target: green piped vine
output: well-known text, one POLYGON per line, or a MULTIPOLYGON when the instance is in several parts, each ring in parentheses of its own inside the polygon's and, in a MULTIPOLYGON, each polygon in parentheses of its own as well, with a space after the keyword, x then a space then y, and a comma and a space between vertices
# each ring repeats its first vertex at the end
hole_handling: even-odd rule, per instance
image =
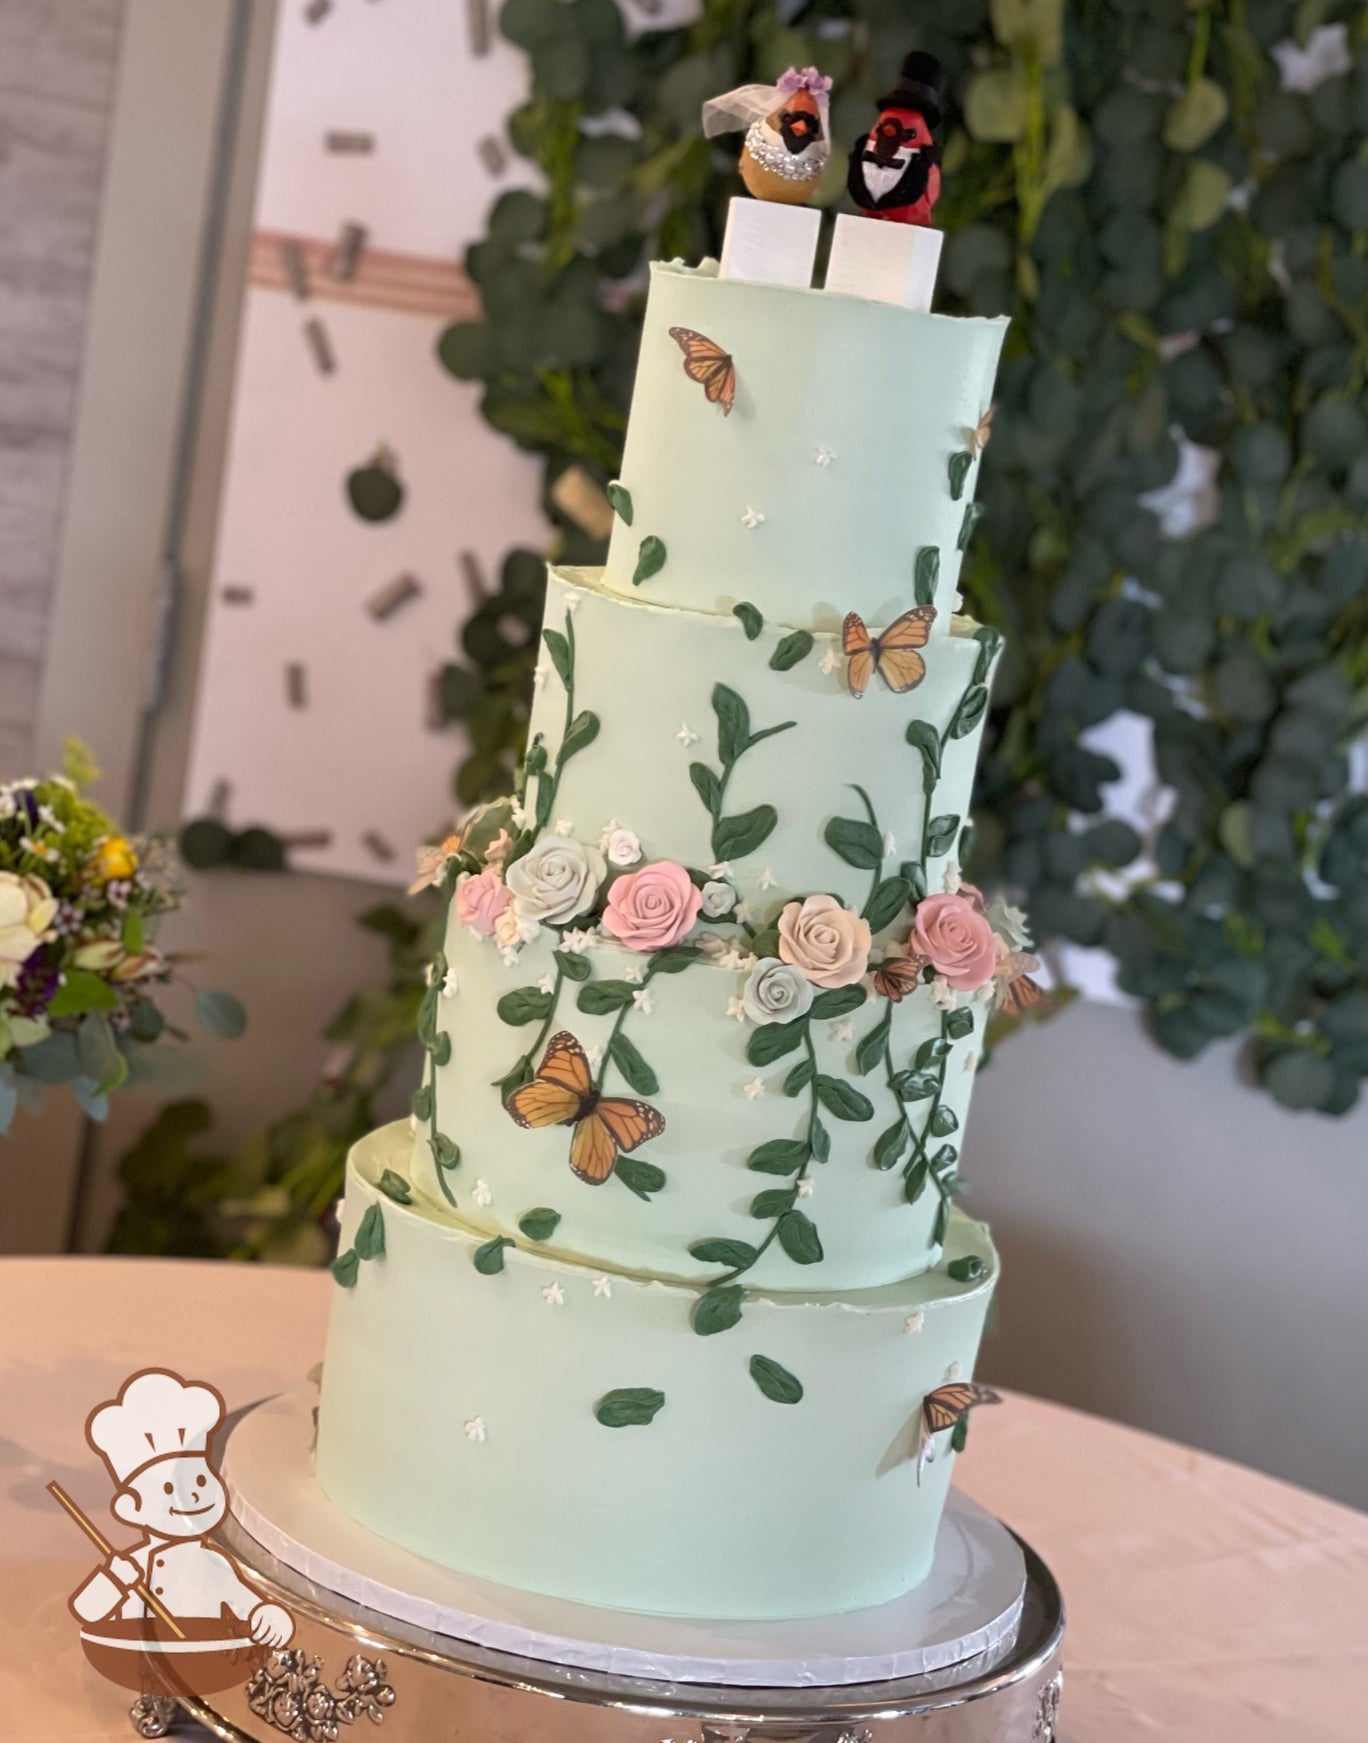
POLYGON ((757 851, 775 829, 778 819, 774 806, 766 802, 743 813, 729 815, 724 812, 726 789, 741 757, 763 741, 793 728, 797 722, 789 721, 757 731, 752 730, 747 703, 729 686, 719 683, 714 688, 711 701, 717 724, 717 745, 720 773, 703 762, 693 762, 689 770, 691 783, 712 820, 711 848, 717 862, 728 862, 757 851))

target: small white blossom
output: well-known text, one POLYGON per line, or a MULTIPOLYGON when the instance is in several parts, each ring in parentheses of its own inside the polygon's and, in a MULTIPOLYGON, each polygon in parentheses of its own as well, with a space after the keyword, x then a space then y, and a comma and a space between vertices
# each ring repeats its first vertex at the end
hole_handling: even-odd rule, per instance
POLYGON ((710 865, 708 869, 710 878, 717 880, 730 877, 732 869, 729 861, 721 861, 710 865))
POLYGON ((726 1010, 727 1017, 732 1018, 739 1022, 745 1022, 745 1010, 744 1001, 741 997, 733 995, 728 1000, 726 1010))
POLYGON ((765 1086, 761 1077, 757 1075, 743 1085, 743 1092, 748 1100, 755 1100, 763 1096, 765 1092, 765 1086))
POLYGON ((573 613, 578 610, 580 603, 580 597, 578 593, 574 591, 567 591, 565 599, 565 607, 568 612, 573 613))
POLYGON ((642 981, 644 970, 642 963, 632 962, 623 968, 621 978, 631 984, 637 984, 642 981))
POLYGON ((521 830, 527 827, 530 814, 522 801, 514 797, 510 802, 510 820, 513 824, 515 829, 521 830))
POLYGON ((534 690, 538 692, 543 688, 547 675, 547 668, 539 663, 534 669, 532 679, 534 690))
POLYGON ((849 1019, 838 1019, 829 1024, 829 1034, 831 1041, 839 1043, 849 1043, 853 1038, 853 1025, 849 1019))
POLYGON ((962 1377, 962 1365, 957 1361, 952 1361, 948 1366, 945 1372, 944 1383, 955 1383, 962 1377))
POLYGON ((726 948, 716 959, 717 965, 723 969, 740 971, 749 969, 754 966, 755 958, 734 942, 729 942, 726 948))
POLYGON ((957 1006, 956 991, 943 976, 935 976, 929 985, 929 997, 933 1008, 943 1012, 953 1011, 957 1006))
POLYGON ((630 829, 615 825, 605 831, 600 844, 610 864, 623 868, 637 864, 642 859, 642 850, 638 836, 630 829))
POLYGON ((740 518, 747 530, 753 530, 765 521, 765 515, 748 504, 740 518))
POLYGON ((519 953, 516 947, 501 946, 500 951, 501 958, 505 969, 510 969, 516 966, 519 960, 519 953))
POLYGON ((762 890, 768 890, 774 887, 776 880, 774 874, 770 868, 766 867, 760 873, 758 879, 758 887, 762 890))
POLYGON ((60 821, 52 807, 47 804, 40 804, 38 808, 39 819, 49 828, 56 833, 61 835, 66 833, 65 825, 60 821))
POLYGON ((884 831, 882 839, 882 850, 885 857, 891 857, 896 849, 895 837, 891 831, 884 831))
POLYGON ((674 736, 683 747, 687 748, 698 742, 699 734, 695 731, 685 721, 674 736))
POLYGON ((955 894, 960 891, 963 881, 961 868, 959 862, 952 858, 946 861, 943 872, 943 889, 946 893, 955 894))
POLYGON ((573 826, 570 820, 562 818, 554 821, 551 832, 557 837, 568 838, 572 835, 573 826))
POLYGON ((799 1199, 805 1199, 813 1197, 814 1187, 813 1180, 809 1177, 801 1180, 797 1183, 796 1194, 799 1199))
POLYGON ((448 968, 442 983, 442 997, 449 998, 455 996, 459 989, 459 980, 454 969, 448 968))
POLYGON ((977 1051, 970 1051, 964 1055, 963 1066, 963 1070, 967 1073, 972 1074, 977 1070, 979 1059, 977 1051))
POLYGON ((922 1330, 925 1322, 925 1311, 919 1309, 907 1317, 904 1322, 904 1334, 914 1335, 922 1330))
POLYGON ((469 1442, 481 1444, 485 1442, 487 1438, 486 1426, 482 1417, 476 1416, 465 1421, 464 1426, 465 1436, 469 1442))
POLYGON ((815 457, 815 464, 820 467, 827 468, 837 456, 834 451, 820 445, 816 450, 815 457))
POLYGON ((736 900, 736 892, 729 884, 715 879, 704 884, 701 894, 701 912, 707 919, 720 919, 732 910, 736 900))
POLYGON ((754 911, 752 905, 747 901, 742 900, 737 906, 734 912, 734 917, 738 923, 748 924, 754 919, 754 911))
POLYGON ((822 654, 817 662, 819 670, 826 675, 830 675, 838 668, 840 660, 834 646, 828 646, 822 654))
POLYGON ((560 1283, 552 1281, 541 1289, 542 1296, 548 1305, 556 1307, 564 1306, 565 1297, 564 1291, 560 1283))
POLYGON ((632 1006, 643 1015, 649 1016, 653 1011, 654 1007, 652 994, 649 988, 644 987, 632 993, 632 1006))
POLYGON ((536 983, 539 991, 550 996, 555 990, 555 976, 548 971, 536 983))
POLYGON ((603 1059, 603 1050, 599 1044, 593 1043, 586 1048, 586 1060, 591 1070, 596 1072, 603 1059))
POLYGON ((612 1293, 612 1286, 610 1278, 606 1275, 599 1275, 592 1280, 592 1288, 594 1296, 601 1299, 611 1299, 612 1293))
POLYGON ((486 1181, 481 1178, 475 1181, 472 1191, 472 1198, 475 1205, 480 1208, 486 1208, 491 1204, 493 1195, 491 1190, 486 1181))
POLYGON ((563 932, 560 943, 562 949, 576 955, 581 954, 594 942, 594 932, 589 929, 574 928, 563 932))

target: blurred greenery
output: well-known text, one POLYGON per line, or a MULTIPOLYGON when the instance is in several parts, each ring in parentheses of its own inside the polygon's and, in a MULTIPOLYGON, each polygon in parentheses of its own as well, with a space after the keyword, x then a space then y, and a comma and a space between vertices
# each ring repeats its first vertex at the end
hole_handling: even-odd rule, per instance
MULTIPOLYGON (((558 504, 584 498, 556 487, 572 467, 602 488, 615 478, 635 368, 646 260, 717 253, 727 199, 739 189, 731 150, 699 135, 704 98, 811 61, 836 78, 832 133, 841 149, 868 127, 873 101, 910 47, 932 49, 946 65, 943 310, 1013 316, 979 493, 985 511, 962 581, 970 610, 1006 633, 977 798, 974 876, 1020 894, 1041 937, 1104 950, 1165 1048, 1187 1059, 1219 1037, 1244 1037, 1251 1073, 1284 1107, 1345 1113, 1368 1074, 1368 798, 1351 790, 1349 750, 1368 720, 1368 14, 1355 0, 933 0, 707 0, 694 24, 627 39, 615 0, 505 0, 500 27, 531 58, 532 94, 509 120, 514 147, 539 167, 543 190, 505 193, 466 260, 486 316, 445 330, 437 354, 454 377, 481 382, 486 419, 542 460, 558 561, 595 563, 604 548, 558 504), (1121 715, 1149 730, 1172 801, 1147 856, 1132 824, 1106 812, 1119 767, 1088 735, 1121 715), (1191 537, 1169 536, 1141 498, 1172 480, 1184 439, 1212 451, 1215 516, 1191 537), (1305 92, 1283 88, 1277 57, 1330 25, 1344 32, 1349 63, 1305 92)), ((396 918, 390 985, 358 995, 334 1029, 355 1048, 355 1072, 274 1127, 238 1164, 255 1207, 247 1243, 287 1250, 337 1191, 346 1144, 366 1128, 374 1089, 395 1071, 421 991, 421 951, 396 918)), ((510 788, 525 729, 545 554, 518 551, 463 629, 441 686, 446 715, 468 728, 472 752, 454 780, 462 804, 510 788)), ((822 188, 823 204, 843 202, 843 148, 822 188)), ((183 1121, 165 1139, 172 1165, 184 1142, 183 1121)))

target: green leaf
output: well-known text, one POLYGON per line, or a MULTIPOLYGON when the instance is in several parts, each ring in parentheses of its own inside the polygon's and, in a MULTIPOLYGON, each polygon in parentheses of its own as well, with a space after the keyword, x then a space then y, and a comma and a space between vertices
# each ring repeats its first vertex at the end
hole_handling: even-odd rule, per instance
POLYGON ((912 898, 912 886, 902 875, 883 879, 877 884, 866 903, 863 914, 873 932, 877 933, 893 923, 912 898))
POLYGON ((500 1273, 504 1270, 504 1249, 514 1244, 510 1237, 499 1236, 494 1238, 477 1248, 473 1255, 473 1263, 476 1271, 484 1275, 492 1275, 500 1273))
POLYGON ((796 1188, 776 1188, 766 1190, 756 1195, 750 1206, 750 1214, 757 1219, 773 1219, 782 1215, 793 1207, 796 1201, 796 1188))
POLYGON ((600 730, 600 721, 598 715, 589 710, 583 710, 575 716, 566 732, 557 755, 557 766, 562 766, 597 738, 600 730))
POLYGON ((688 1250, 693 1257, 703 1263, 722 1265, 730 1270, 744 1270, 753 1265, 758 1257, 758 1251, 752 1244, 731 1238, 718 1237, 705 1239, 690 1243, 688 1250))
POLYGON ((711 1336, 729 1329, 738 1323, 742 1314, 744 1291, 741 1286, 733 1284, 713 1287, 700 1296, 694 1306, 691 1318, 692 1328, 698 1336, 711 1336))
POLYGON ((873 1107, 868 1098, 844 1081, 824 1074, 818 1074, 815 1084, 817 1097, 824 1107, 837 1118, 849 1122, 863 1122, 873 1118, 873 1107))
POLYGON ((787 671, 800 662, 810 653, 814 645, 814 637, 807 630, 796 630, 783 638, 774 649, 769 662, 771 669, 782 672, 787 671))
POLYGON ((963 1451, 966 1445, 969 1426, 969 1416, 963 1416, 952 1426, 950 1441, 951 1450, 958 1454, 963 1451))
POLYGON ((881 1016, 873 1028, 858 1042, 856 1050, 856 1069, 862 1075, 868 1074, 882 1059, 891 1029, 892 1006, 886 1003, 881 1016))
POLYGON ((824 1257, 822 1245, 815 1225, 805 1213, 795 1208, 785 1213, 776 1223, 777 1237, 787 1256, 796 1263, 804 1265, 820 1262, 824 1257))
POLYGON ((806 1058, 791 1068, 784 1080, 783 1091, 786 1096, 793 1097, 798 1095, 808 1086, 815 1074, 815 1065, 812 1059, 806 1058))
POLYGON ((451 1170, 459 1166, 461 1155, 460 1149, 453 1140, 439 1132, 428 1139, 435 1166, 442 1170, 451 1170))
POLYGON ((962 497, 967 476, 972 465, 974 456, 967 450, 961 450, 951 454, 948 465, 948 478, 952 500, 959 501, 962 497))
POLYGON ((559 970, 567 979, 579 983, 589 979, 591 972, 591 965, 585 956, 570 951, 558 950, 553 952, 553 958, 559 970))
POLYGON ((394 1202, 403 1205, 412 1204, 412 1191, 409 1183, 402 1175, 391 1169, 385 1168, 378 1183, 378 1189, 394 1202))
POLYGON ((690 778, 694 788, 709 814, 716 820, 720 812, 723 795, 720 780, 711 768, 699 762, 693 762, 689 769, 690 778))
POLYGON ((950 730, 952 738, 961 739, 974 730, 982 718, 987 706, 989 693, 984 685, 971 685, 964 694, 954 716, 950 730))
POLYGON ((627 527, 632 527, 634 511, 631 494, 621 482, 616 480, 608 483, 605 488, 605 493, 614 511, 627 527))
POLYGON ((905 735, 907 742, 919 751, 922 757, 924 785, 928 791, 939 779, 941 771, 941 748, 939 734, 927 721, 915 720, 908 725, 905 735))
POLYGON ((862 986, 856 985, 826 990, 816 995, 810 1008, 809 1017, 815 1020, 832 1020, 847 1015, 860 1008, 867 1002, 867 994, 862 986))
POLYGON ((915 1067, 918 1071, 922 1071, 946 1058, 950 1051, 950 1044, 943 1036, 935 1036, 927 1039, 918 1047, 914 1061, 915 1067))
POLYGON ((935 857, 941 857, 952 852, 962 819, 958 814, 944 814, 931 819, 927 827, 926 842, 928 855, 935 857))
POLYGON ((929 1166, 925 1158, 919 1158, 909 1169, 904 1179, 904 1196, 907 1203, 916 1204, 925 1192, 930 1174, 929 1166))
POLYGON ((873 1153, 874 1166, 882 1170, 891 1169, 897 1162, 910 1138, 904 1120, 900 1119, 882 1133, 876 1141, 873 1153))
POLYGON ((414 1094, 411 1101, 411 1111, 414 1118, 421 1124, 427 1122, 432 1116, 434 1104, 433 1090, 430 1084, 424 1084, 414 1094))
POLYGON ((764 619, 759 610, 751 603, 743 601, 737 603, 733 608, 733 614, 741 623, 748 641, 755 641, 763 629, 764 619))
POLYGON ((778 818, 775 808, 768 804, 763 804, 745 813, 721 817, 716 823, 712 833, 712 848, 718 860, 725 861, 741 858, 755 851, 769 838, 777 824, 778 818))
POLYGON ((638 990, 633 984, 623 980, 602 980, 587 982, 581 989, 577 997, 578 1008, 588 1015, 603 1015, 618 1011, 631 1004, 634 992, 638 990))
POLYGON ((338 1284, 345 1288, 353 1288, 358 1279, 360 1258, 354 1249, 348 1249, 333 1260, 330 1267, 331 1273, 338 1284))
POLYGON ((638 558, 632 577, 632 584, 638 586, 655 576, 665 565, 667 554, 664 542, 656 535, 648 535, 640 542, 638 558))
POLYGON ((797 1404, 803 1399, 804 1391, 802 1385, 792 1373, 777 1362, 765 1356, 757 1354, 751 1357, 749 1365, 750 1374, 763 1394, 774 1402, 790 1405, 797 1404))
POLYGON ((614 1428, 649 1425, 665 1403, 665 1393, 654 1388, 619 1388, 606 1393, 595 1406, 594 1413, 597 1421, 605 1427, 614 1428))
POLYGON ((572 658, 569 643, 565 635, 553 629, 544 629, 543 640, 550 654, 554 667, 567 691, 572 683, 572 658))
POLYGON ((1203 231, 1215 223, 1226 211, 1233 186, 1232 177, 1226 169, 1208 159, 1194 158, 1188 162, 1183 181, 1169 212, 1169 222, 1180 231, 1192 233, 1203 231))
POLYGON ((371 1203, 363 1214, 354 1238, 354 1248, 360 1259, 367 1261, 383 1256, 385 1246, 383 1214, 379 1203, 371 1203))
POLYGON ((807 1018, 800 1018, 795 1021, 763 1025, 754 1029, 748 1040, 746 1055, 749 1063, 759 1066, 765 1066, 795 1050, 802 1045, 807 1031, 807 1018))
POLYGON ((537 1207, 522 1215, 518 1224, 520 1230, 530 1241, 543 1242, 549 1239, 561 1220, 561 1214, 549 1207, 537 1207))
POLYGON ((894 1079, 895 1091, 903 1101, 914 1102, 928 1099, 935 1095, 941 1084, 941 1077, 939 1071, 900 1071, 894 1079))
POLYGON ((496 1013, 503 1022, 511 1026, 525 1026, 542 1020, 551 1012, 554 996, 535 987, 522 987, 501 995, 496 1005, 496 1013))
POLYGON ((974 1016, 972 1009, 964 1006, 946 1014, 944 1021, 945 1035, 952 1041, 963 1039, 973 1032, 974 1016))
POLYGON ((942 1176, 953 1169, 958 1160, 958 1152, 953 1145, 946 1144, 940 1146, 932 1155, 929 1160, 932 1173, 938 1176, 942 1176))
POLYGON ((698 946, 690 945, 680 945, 651 956, 648 973, 648 979, 663 974, 673 975, 683 971, 700 959, 702 953, 698 946))
POLYGON ((944 1138, 959 1129, 959 1120, 953 1109, 941 1103, 935 1110, 930 1119, 929 1128, 932 1135, 944 1138))
POLYGON ((839 817, 830 819, 824 828, 823 837, 827 844, 846 863, 863 870, 876 870, 881 867, 883 858, 883 844, 881 832, 872 824, 866 821, 839 817))
POLYGON ((946 1267, 947 1275, 957 1282, 971 1282, 976 1281, 986 1274, 987 1268, 982 1258, 977 1255, 970 1255, 948 1262, 946 1267))
POLYGON ((219 990, 203 990, 197 994, 195 1001, 196 1016, 202 1027, 210 1034, 219 1038, 236 1039, 244 1032, 247 1020, 245 1011, 240 1001, 232 994, 219 990))
POLYGON ((999 632, 989 626, 979 626, 974 632, 974 639, 979 648, 973 675, 973 684, 984 684, 1002 646, 1002 637, 999 632))
POLYGON ((787 1139, 777 1139, 768 1141, 754 1150, 748 1158, 746 1166, 749 1170, 778 1175, 790 1175, 796 1173, 810 1157, 810 1148, 807 1140, 787 1139))
POLYGON ((614 1164, 614 1173, 628 1189, 645 1202, 649 1202, 653 1194, 660 1191, 667 1184, 667 1176, 661 1168, 638 1157, 630 1155, 619 1155, 614 1164))
POLYGON ((137 955, 144 951, 146 940, 146 930, 144 916, 136 910, 131 909, 125 914, 121 935, 123 946, 129 953, 137 955))
POLYGON ((712 704, 718 723, 718 753, 721 761, 726 768, 736 762, 750 744, 750 718, 747 706, 741 697, 727 686, 719 683, 715 685, 712 695, 712 704))
POLYGON ((830 1150, 830 1140, 828 1132, 820 1120, 814 1117, 809 1126, 809 1140, 814 1160, 823 1165, 829 1160, 830 1150))
POLYGON ((933 605, 939 578, 940 555, 939 548, 932 546, 924 546, 918 549, 914 565, 914 594, 917 606, 933 605))
POLYGON ((985 512, 984 506, 976 501, 971 501, 966 504, 957 541, 957 548, 962 552, 966 550, 975 528, 985 512))
POLYGON ((631 1089, 638 1095, 648 1096, 657 1094, 660 1087, 657 1076, 635 1045, 624 1032, 620 1031, 613 1038, 609 1047, 609 1057, 631 1089))
POLYGON ((939 1246, 943 1245, 948 1228, 949 1216, 949 1203, 943 1198, 938 1206, 931 1239, 934 1246, 939 1246))

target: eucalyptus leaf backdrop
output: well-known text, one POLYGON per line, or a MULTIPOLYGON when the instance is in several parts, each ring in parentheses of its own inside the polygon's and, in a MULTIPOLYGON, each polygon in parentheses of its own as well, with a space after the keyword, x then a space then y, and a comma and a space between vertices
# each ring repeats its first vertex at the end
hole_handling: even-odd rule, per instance
MULTIPOLYGON (((544 460, 562 561, 598 561, 596 495, 616 474, 635 361, 645 260, 716 253, 727 198, 739 188, 730 154, 699 136, 699 106, 708 95, 812 61, 837 80, 831 120, 838 147, 855 140, 906 50, 930 48, 948 70, 941 309, 1013 316, 979 496, 987 509, 963 572, 968 609, 1007 634, 977 798, 976 880, 1011 886, 1030 908, 1040 939, 1103 949, 1164 1048, 1189 1058, 1218 1037, 1246 1036, 1252 1073, 1286 1107, 1344 1113, 1368 1076, 1368 801, 1351 774, 1368 714, 1368 17, 1351 0, 821 0, 792 6, 709 0, 691 26, 628 38, 614 0, 506 0, 500 27, 530 55, 532 93, 510 122, 514 145, 541 168, 544 192, 504 195, 467 261, 486 313, 441 335, 440 364, 483 385, 485 417, 544 460), (1107 805, 1122 768, 1089 740, 1119 718, 1147 736, 1170 801, 1149 842, 1107 805), (1213 483, 1211 512, 1179 538, 1163 505, 1179 462, 1213 483)), ((394 945, 391 984, 358 993, 332 1030, 350 1049, 348 1068, 224 1172, 235 1180, 253 1250, 293 1250, 336 1190, 347 1145, 371 1122, 373 1093, 396 1070, 419 998, 420 922, 387 907, 367 917, 394 945)), ((454 779, 460 804, 508 787, 523 737, 541 606, 541 553, 519 552, 460 635, 461 656, 445 672, 445 707, 467 726, 473 751, 454 779)), ((185 1112, 172 1110, 170 1137, 143 1140, 144 1182, 186 1152, 185 1112)), ((134 1189, 120 1239, 148 1240, 134 1189)), ((844 169, 839 157, 824 193, 836 204, 844 169)))

